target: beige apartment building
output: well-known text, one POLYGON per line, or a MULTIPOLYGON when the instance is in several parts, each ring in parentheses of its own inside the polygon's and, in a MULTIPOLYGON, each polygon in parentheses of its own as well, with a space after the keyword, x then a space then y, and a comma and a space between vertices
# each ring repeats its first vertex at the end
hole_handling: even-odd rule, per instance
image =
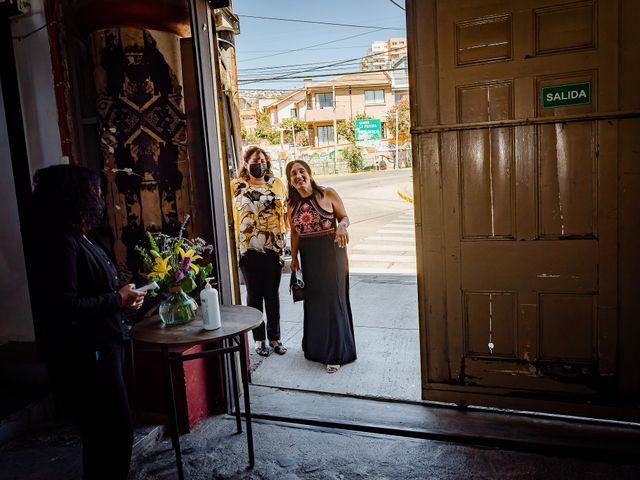
POLYGON ((387 139, 386 117, 388 110, 396 103, 392 93, 390 77, 384 72, 372 72, 345 75, 339 76, 334 79, 316 84, 309 83, 305 85, 306 110, 304 120, 307 125, 310 145, 315 146, 323 146, 334 145, 334 121, 348 120, 359 114, 364 114, 382 120, 382 137, 387 139))

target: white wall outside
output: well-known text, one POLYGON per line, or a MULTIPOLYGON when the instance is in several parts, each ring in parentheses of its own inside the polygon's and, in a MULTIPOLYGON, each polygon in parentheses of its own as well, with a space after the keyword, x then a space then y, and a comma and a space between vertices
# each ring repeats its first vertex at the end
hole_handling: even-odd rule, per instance
MULTIPOLYGON (((21 40, 14 40, 14 49, 28 156, 31 174, 41 168, 62 162, 62 156, 48 32, 45 28, 21 40)), ((3 201, 0 206, 1 219, 0 228, 0 308, 2 315, 0 322, 0 344, 9 341, 31 341, 35 339, 17 207, 17 202, 7 134, 4 104, 0 98, 0 190, 3 194, 3 201)), ((31 0, 29 14, 14 18, 11 25, 13 37, 29 34, 46 23, 43 0, 31 0)))
MULTIPOLYGON (((20 41, 14 39, 14 47, 27 144, 29 161, 32 173, 45 166, 61 163, 62 154, 58 124, 58 117, 54 89, 50 47, 47 29, 46 28, 20 41)), ((12 21, 12 36, 21 36, 33 31, 46 23, 43 0, 30 0, 30 14, 17 17, 12 21)))
POLYGON ((0 311, 3 315, 0 319, 0 344, 10 341, 31 341, 35 340, 28 289, 24 256, 18 213, 15 186, 10 155, 9 144, 4 104, 0 95, 0 190, 4 198, 0 205, 0 259, 0 311))

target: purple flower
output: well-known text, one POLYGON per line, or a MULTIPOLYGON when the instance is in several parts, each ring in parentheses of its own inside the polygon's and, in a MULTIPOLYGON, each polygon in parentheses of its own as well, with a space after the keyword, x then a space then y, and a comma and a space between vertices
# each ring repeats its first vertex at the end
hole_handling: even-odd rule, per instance
POLYGON ((178 239, 181 239, 183 236, 184 231, 188 222, 189 222, 190 218, 190 214, 186 214, 186 215, 181 225, 179 230, 178 239))
POLYGON ((176 270, 175 277, 176 281, 180 282, 181 281, 184 279, 185 275, 182 270, 178 270, 177 272, 176 270))
POLYGON ((184 272, 188 271, 191 261, 191 257, 185 257, 183 260, 182 265, 181 267, 184 272))

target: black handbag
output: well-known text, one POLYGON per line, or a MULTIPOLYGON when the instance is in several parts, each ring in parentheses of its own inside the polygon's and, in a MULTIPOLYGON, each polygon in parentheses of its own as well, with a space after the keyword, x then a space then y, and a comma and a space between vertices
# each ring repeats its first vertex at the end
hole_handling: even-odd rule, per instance
POLYGON ((302 275, 299 271, 292 271, 290 279, 290 292, 292 296, 294 303, 300 301, 304 301, 304 283, 302 275))

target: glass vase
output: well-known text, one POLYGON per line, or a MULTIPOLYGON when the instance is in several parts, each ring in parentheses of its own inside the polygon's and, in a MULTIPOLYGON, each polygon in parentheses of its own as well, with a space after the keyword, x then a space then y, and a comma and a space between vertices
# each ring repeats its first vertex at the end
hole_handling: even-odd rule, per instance
POLYGON ((159 316, 166 327, 184 324, 193 320, 198 306, 195 300, 180 288, 173 289, 167 299, 161 301, 159 308, 159 316))

